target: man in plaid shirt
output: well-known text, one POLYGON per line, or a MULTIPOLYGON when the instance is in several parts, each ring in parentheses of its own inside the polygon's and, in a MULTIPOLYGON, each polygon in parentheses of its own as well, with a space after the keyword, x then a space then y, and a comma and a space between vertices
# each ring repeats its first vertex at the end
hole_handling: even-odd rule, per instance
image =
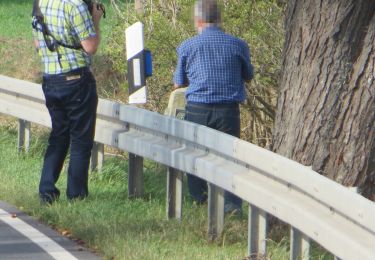
MULTIPOLYGON (((175 88, 187 86, 186 95, 187 101, 185 119, 189 121, 204 125, 237 137, 240 137, 240 120, 239 103, 244 101, 246 96, 244 82, 253 79, 253 68, 250 61, 250 52, 246 42, 223 32, 219 27, 220 19, 220 12, 216 0, 197 0, 195 6, 194 14, 195 26, 199 34, 194 37, 183 42, 177 49, 178 61, 174 77, 175 88)), ((188 175, 188 185, 191 196, 198 204, 207 201, 207 182, 193 175, 188 175)), ((242 200, 233 194, 226 192, 224 209, 226 213, 234 212, 241 213, 242 200)))
POLYGON ((103 12, 94 7, 91 15, 87 5, 81 0, 36 0, 36 6, 39 5, 40 11, 44 18, 44 24, 48 31, 48 35, 43 35, 41 24, 37 24, 33 31, 35 47, 41 58, 43 69, 43 82, 42 87, 46 100, 46 104, 51 117, 52 127, 45 156, 39 187, 39 195, 42 203, 50 204, 59 198, 60 192, 55 185, 59 177, 68 151, 70 146, 70 159, 68 168, 67 187, 66 194, 69 200, 80 198, 85 198, 88 194, 88 174, 89 162, 94 139, 96 116, 96 111, 98 99, 96 88, 96 82, 90 70, 91 55, 95 54, 100 42, 99 23, 103 12), (54 46, 51 51, 50 46, 54 46))

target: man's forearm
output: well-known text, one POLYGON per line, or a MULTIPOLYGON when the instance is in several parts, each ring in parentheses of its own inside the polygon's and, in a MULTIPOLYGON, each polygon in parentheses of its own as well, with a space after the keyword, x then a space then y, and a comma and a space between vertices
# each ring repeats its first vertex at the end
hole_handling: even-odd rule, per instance
POLYGON ((100 33, 100 21, 102 14, 103 14, 101 10, 99 10, 95 7, 94 6, 92 17, 92 19, 96 35, 93 37, 91 37, 81 42, 81 44, 84 50, 85 51, 90 54, 92 55, 96 53, 97 50, 100 43, 100 38, 101 40, 100 33))

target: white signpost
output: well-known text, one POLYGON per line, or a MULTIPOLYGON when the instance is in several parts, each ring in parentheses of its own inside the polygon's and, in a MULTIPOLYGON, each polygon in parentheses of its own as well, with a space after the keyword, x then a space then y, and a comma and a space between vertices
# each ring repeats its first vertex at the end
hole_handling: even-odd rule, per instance
POLYGON ((127 28, 125 32, 126 40, 126 46, 127 60, 128 70, 129 96, 129 104, 139 104, 146 103, 147 99, 146 79, 145 70, 146 65, 145 62, 144 37, 143 23, 138 22, 127 28))

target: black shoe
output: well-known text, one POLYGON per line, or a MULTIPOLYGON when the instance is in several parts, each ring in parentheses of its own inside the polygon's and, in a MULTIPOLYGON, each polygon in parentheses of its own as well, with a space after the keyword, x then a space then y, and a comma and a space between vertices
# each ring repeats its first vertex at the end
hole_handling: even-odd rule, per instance
POLYGON ((86 199, 88 196, 88 194, 84 194, 86 195, 81 195, 68 197, 68 200, 69 202, 73 202, 86 199))
POLYGON ((58 201, 59 195, 60 194, 41 194, 39 195, 40 199, 40 204, 43 206, 49 206, 53 204, 57 199, 58 201))

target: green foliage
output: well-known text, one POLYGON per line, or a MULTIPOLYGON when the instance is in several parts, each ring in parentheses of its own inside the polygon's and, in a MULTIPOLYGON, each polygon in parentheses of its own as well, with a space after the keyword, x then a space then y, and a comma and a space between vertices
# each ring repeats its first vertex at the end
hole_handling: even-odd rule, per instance
POLYGON ((226 3, 226 12, 224 18, 224 23, 230 25, 225 29, 229 32, 240 37, 247 41, 251 49, 252 61, 255 67, 255 77, 251 84, 247 84, 248 97, 246 102, 243 107, 242 117, 243 133, 243 137, 247 140, 262 146, 268 146, 270 143, 276 104, 278 78, 284 34, 282 27, 283 15, 283 4, 275 0, 261 1, 253 0, 249 1, 231 0, 226 3))
POLYGON ((124 6, 123 14, 124 18, 117 18, 121 21, 113 30, 111 41, 108 42, 107 51, 113 61, 115 69, 122 71, 126 71, 126 57, 123 55, 125 38, 124 32, 126 28, 135 22, 141 20, 145 25, 145 37, 146 47, 152 51, 153 57, 154 75, 148 79, 149 98, 150 102, 146 105, 153 110, 161 112, 165 109, 169 94, 172 89, 172 78, 173 72, 176 62, 176 48, 181 41, 193 35, 194 29, 189 22, 191 13, 187 7, 191 1, 178 1, 178 10, 171 10, 168 3, 160 3, 164 1, 160 1, 152 4, 147 2, 144 9, 144 15, 136 15, 134 11, 128 9, 133 6, 124 6), (176 17, 178 11, 178 20, 176 17))
MULTIPOLYGON (((125 36, 124 31, 128 26, 139 20, 145 24, 145 31, 146 47, 153 52, 154 76, 148 79, 149 101, 146 108, 163 113, 166 107, 173 83, 173 74, 176 63, 176 48, 184 40, 196 34, 192 20, 192 5, 195 0, 176 0, 158 1, 144 0, 144 14, 138 15, 134 12, 133 1, 127 0, 103 0, 107 10, 107 18, 101 21, 101 34, 102 42, 98 53, 94 56, 93 69, 98 84, 98 92, 101 97, 126 102, 127 89, 126 74, 125 36)), ((280 0, 221 0, 223 15, 223 22, 222 27, 228 32, 247 41, 251 49, 252 59, 256 71, 255 78, 251 83, 247 84, 248 96, 246 103, 242 107, 242 138, 257 144, 264 146, 268 145, 270 140, 277 94, 277 82, 283 39, 282 25, 284 1, 280 0)), ((40 74, 39 59, 33 50, 31 39, 31 15, 32 1, 22 0, 18 1, 4 0, 4 7, 0 11, 4 26, 0 27, 0 54, 3 58, 0 63, 0 73, 27 80, 40 81, 40 74)))
MULTIPOLYGON (((283 14, 283 5, 274 0, 263 1, 255 0, 244 1, 240 0, 221 0, 223 19, 222 27, 225 31, 245 40, 250 46, 252 57, 252 62, 255 66, 256 76, 252 83, 247 85, 248 93, 248 98, 242 112, 243 122, 243 138, 262 145, 267 145, 270 138, 276 99, 277 87, 277 76, 280 65, 280 61, 283 38, 282 22, 283 14)), ((173 74, 176 64, 176 48, 184 40, 196 34, 192 19, 192 10, 193 0, 180 0, 156 1, 146 0, 144 4, 144 13, 137 15, 132 9, 131 5, 127 5, 119 14, 118 20, 106 50, 118 71, 126 71, 126 60, 123 54, 124 48, 124 30, 136 21, 142 21, 145 26, 145 35, 146 47, 152 51, 153 55, 154 75, 148 80, 149 98, 148 108, 155 111, 162 112, 166 107, 168 98, 173 86, 173 74)))

